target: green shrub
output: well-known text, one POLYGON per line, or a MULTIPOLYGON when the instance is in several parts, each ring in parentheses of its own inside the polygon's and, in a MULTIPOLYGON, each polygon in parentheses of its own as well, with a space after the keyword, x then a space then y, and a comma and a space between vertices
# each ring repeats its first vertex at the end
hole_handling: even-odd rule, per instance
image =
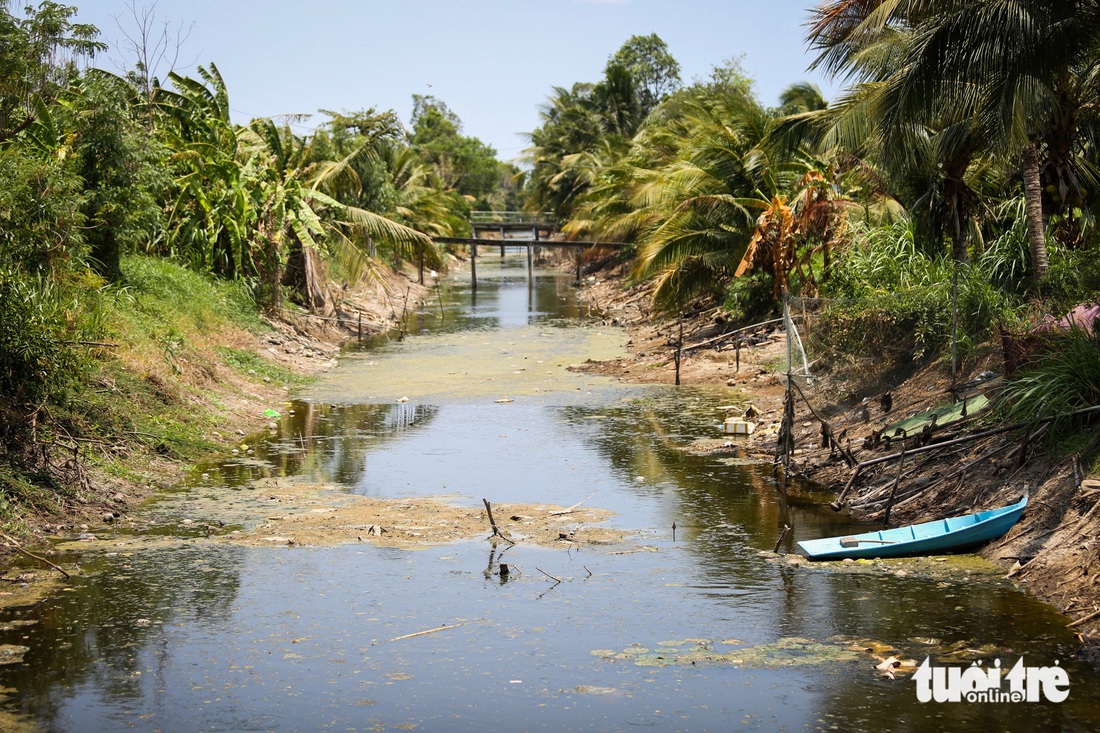
POLYGON ((823 338, 828 338, 834 348, 853 354, 890 354, 900 358, 930 358, 951 341, 955 310, 952 302, 955 277, 958 283, 957 298, 958 341, 961 355, 993 335, 997 326, 1014 322, 1021 299, 1015 292, 1025 269, 1022 259, 1027 257, 1027 241, 1014 229, 992 243, 973 264, 955 264, 947 252, 932 256, 918 245, 914 225, 901 219, 887 226, 857 228, 852 246, 839 257, 830 279, 823 287, 823 295, 839 300, 827 310, 823 338))
POLYGON ((734 279, 730 282, 723 308, 729 312, 734 321, 750 323, 764 320, 776 310, 777 306, 773 295, 774 283, 772 276, 764 272, 754 273, 734 279))

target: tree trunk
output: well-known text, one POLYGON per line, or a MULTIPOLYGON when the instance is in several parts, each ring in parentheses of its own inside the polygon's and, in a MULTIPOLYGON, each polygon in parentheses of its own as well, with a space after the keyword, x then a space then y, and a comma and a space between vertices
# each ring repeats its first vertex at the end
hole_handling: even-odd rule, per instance
POLYGON ((280 282, 292 291, 291 299, 305 306, 312 314, 330 318, 336 314, 335 305, 326 279, 324 262, 313 248, 301 245, 295 238, 291 238, 287 259, 287 265, 280 282))
POLYGON ((947 220, 943 222, 945 231, 951 231, 953 257, 956 262, 965 263, 969 261, 968 232, 961 224, 969 218, 973 194, 966 182, 964 177, 970 163, 972 155, 962 154, 945 164, 942 169, 944 180, 942 192, 943 199, 947 204, 944 215, 947 220))
POLYGON ((302 247, 303 261, 303 295, 310 310, 316 315, 327 317, 332 317, 336 313, 332 297, 326 281, 324 266, 320 256, 312 248, 302 247))
POLYGON ((1026 206, 1026 214, 1029 244, 1035 279, 1043 280, 1048 268, 1048 260, 1042 211, 1042 193, 1037 150, 1034 143, 1030 143, 1022 149, 1022 173, 1026 206))
POLYGON ((112 227, 104 227, 105 231, 97 231, 88 237, 91 245, 90 258, 90 263, 94 271, 110 283, 120 282, 122 278, 120 263, 120 245, 112 227))

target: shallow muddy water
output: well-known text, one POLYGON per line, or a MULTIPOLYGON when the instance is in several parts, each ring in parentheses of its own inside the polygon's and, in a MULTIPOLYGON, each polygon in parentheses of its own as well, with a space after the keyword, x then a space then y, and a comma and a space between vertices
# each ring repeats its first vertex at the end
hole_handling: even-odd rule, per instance
POLYGON ((186 485, 148 506, 152 532, 186 537, 157 549, 130 550, 122 533, 115 548, 82 554, 87 571, 53 600, 0 617, 0 643, 29 647, 22 663, 0 666, 5 709, 39 729, 63 731, 421 730, 425 731, 812 730, 1098 730, 1100 713, 1096 671, 1073 660, 1074 639, 1064 620, 972 557, 809 566, 770 552, 784 523, 795 528, 785 542, 852 531, 856 527, 815 499, 788 503, 778 494, 767 467, 747 465, 731 453, 700 456, 683 449, 697 440, 718 437, 718 407, 737 396, 725 388, 627 386, 567 370, 570 364, 613 356, 622 347, 623 333, 585 325, 568 277, 541 272, 529 288, 522 256, 497 264, 495 256, 480 259, 477 300, 461 277, 447 282, 441 304, 427 302, 410 321, 409 335, 349 351, 335 372, 285 406, 277 434, 249 438, 254 454, 198 469, 186 485), (375 498, 446 496, 463 506, 581 502, 617 512, 608 524, 628 532, 630 545, 493 546, 483 538, 408 549, 370 545, 247 547, 213 542, 192 529, 222 494, 247 490, 253 479, 299 475, 375 498), (882 678, 874 655, 963 666, 977 660, 1066 668, 1070 697, 1063 703, 919 703, 912 678, 882 678))

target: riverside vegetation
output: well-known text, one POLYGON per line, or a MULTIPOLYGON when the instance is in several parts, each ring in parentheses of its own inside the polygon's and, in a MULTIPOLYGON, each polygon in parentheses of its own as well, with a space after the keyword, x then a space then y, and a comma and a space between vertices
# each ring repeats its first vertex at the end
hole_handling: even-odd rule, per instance
MULTIPOLYGON (((239 421, 278 401, 277 387, 292 386, 306 357, 279 363, 269 349, 332 355, 285 325, 336 317, 349 310, 343 286, 387 279, 405 262, 442 270, 449 258, 430 238, 466 234, 470 208, 553 211, 567 237, 628 243, 604 256, 648 293, 644 306, 675 320, 682 312, 718 331, 776 316, 785 296, 833 301, 825 362, 838 378, 830 418, 921 373, 946 390, 987 368, 1002 374, 999 334, 1032 344, 1000 390, 995 413, 1017 421, 1052 417, 1100 402, 1100 344, 1090 326, 1030 334, 1041 319, 1097 299, 1097 94, 1100 23, 1091 3, 1063 0, 1020 7, 995 0, 924 2, 830 0, 809 8, 809 41, 819 67, 850 82, 831 103, 809 84, 793 84, 776 108, 762 104, 735 60, 716 65, 709 77, 683 84, 677 63, 658 35, 632 37, 610 57, 601 80, 552 89, 521 169, 496 160, 494 150, 461 132, 461 120, 439 99, 416 96, 410 130, 388 110, 335 113, 311 135, 299 136, 267 119, 238 125, 229 118, 229 88, 212 62, 185 77, 146 57, 121 76, 95 68, 106 49, 93 27, 73 23, 74 8, 48 1, 19 14, 0 2, 0 438, 0 523, 25 539, 34 527, 126 503, 129 485, 150 483, 135 467, 152 455, 185 462, 229 446, 239 421), (856 365, 861 382, 839 382, 856 365)), ((1056 538, 1078 551, 1094 539, 1093 498, 1076 479, 1043 518, 1053 534, 1033 537, 1015 555, 1026 569, 1056 538)), ((1071 461, 1079 480, 1095 474, 1100 449, 1085 417, 1055 421, 1036 443, 1051 467, 1071 461)), ((1092 612, 1088 593, 1065 596, 1063 609, 1092 612)), ((957 501, 980 498, 983 485, 973 482, 957 501)), ((1091 587, 1091 568, 1070 589, 1091 587)), ((380 325, 395 309, 379 305, 380 325)))

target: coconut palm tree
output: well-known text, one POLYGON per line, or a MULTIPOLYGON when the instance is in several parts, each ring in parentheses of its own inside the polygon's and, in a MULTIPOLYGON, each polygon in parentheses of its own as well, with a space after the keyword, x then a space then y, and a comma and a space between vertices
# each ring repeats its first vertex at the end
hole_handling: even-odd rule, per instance
POLYGON ((602 118, 592 101, 594 85, 579 83, 569 89, 555 87, 549 101, 540 108, 541 126, 530 134, 531 146, 524 151, 524 157, 532 168, 530 179, 530 208, 537 210, 550 210, 561 220, 568 219, 575 201, 592 183, 590 156, 598 150, 604 138, 604 126, 602 118))
POLYGON ((837 0, 817 6, 809 40, 820 52, 816 65, 856 81, 830 108, 793 115, 783 126, 815 141, 822 149, 847 151, 882 171, 892 194, 910 210, 925 236, 921 238, 937 248, 947 236, 952 240, 955 260, 968 261, 968 244, 977 228, 976 213, 981 203, 972 185, 972 166, 980 159, 985 141, 968 107, 929 103, 911 115, 898 115, 894 96, 916 24, 922 18, 923 6, 896 0, 837 0))
POLYGON ((696 295, 715 291, 716 285, 733 276, 756 227, 756 192, 769 162, 761 145, 772 119, 752 98, 738 95, 703 101, 685 107, 689 134, 683 138, 675 159, 655 171, 636 189, 636 206, 653 210, 655 226, 642 235, 634 275, 656 278, 655 304, 665 309, 675 308, 696 295))
POLYGON ((1098 91, 1097 65, 1100 54, 1100 5, 1091 0, 1053 0, 1041 3, 1024 3, 1008 0, 836 0, 818 5, 810 37, 821 52, 818 63, 829 70, 883 82, 882 99, 887 127, 933 119, 950 109, 952 117, 972 119, 982 154, 1008 155, 1020 161, 1018 171, 1028 203, 1029 237, 1034 275, 1041 280, 1047 268, 1044 216, 1082 199, 1084 183, 1096 181, 1091 166, 1078 154, 1097 140, 1098 114, 1093 103, 1098 91), (884 40, 899 39, 887 54, 882 52, 884 40))

